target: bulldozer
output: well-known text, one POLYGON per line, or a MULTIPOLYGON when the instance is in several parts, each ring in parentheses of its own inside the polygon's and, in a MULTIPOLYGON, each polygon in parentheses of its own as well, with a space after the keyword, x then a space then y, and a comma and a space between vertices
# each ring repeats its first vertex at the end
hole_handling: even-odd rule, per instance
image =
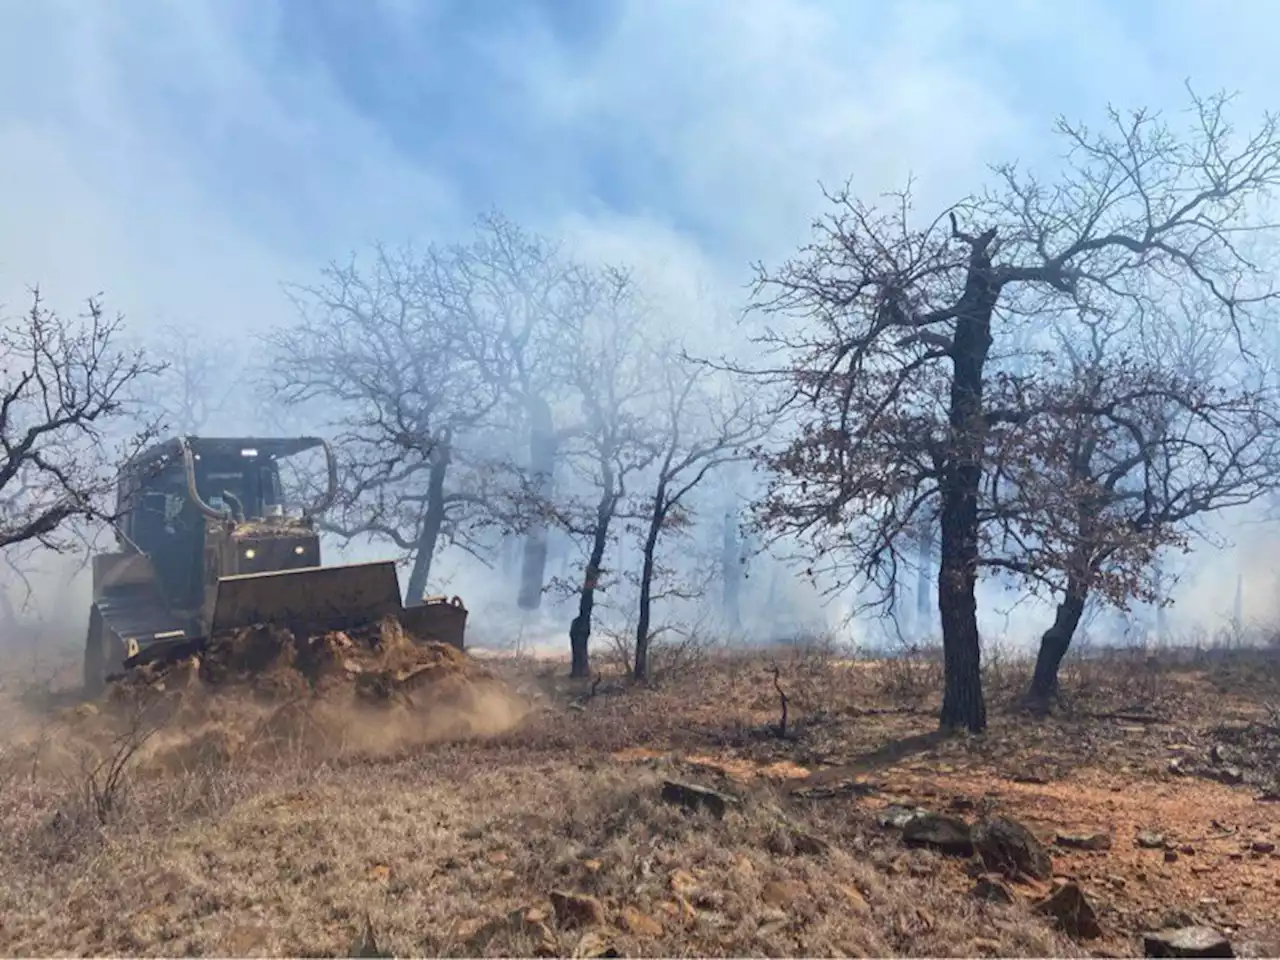
POLYGON ((330 443, 320 438, 218 438, 174 437, 146 449, 121 465, 117 487, 116 551, 92 557, 92 600, 84 656, 85 694, 98 697, 110 682, 140 666, 199 654, 212 636, 252 625, 275 624, 297 632, 348 630, 395 617, 409 634, 463 648, 467 611, 459 598, 424 597, 402 602, 394 560, 322 567, 317 518, 336 501, 337 464, 330 443), (310 505, 285 504, 280 462, 318 448, 324 451, 327 479, 324 491, 310 505))

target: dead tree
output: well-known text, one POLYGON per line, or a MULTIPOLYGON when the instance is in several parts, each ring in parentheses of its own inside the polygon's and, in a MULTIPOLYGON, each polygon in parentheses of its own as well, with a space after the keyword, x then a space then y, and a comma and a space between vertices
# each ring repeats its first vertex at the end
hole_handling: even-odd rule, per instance
POLYGON ((134 392, 137 405, 148 413, 160 416, 162 430, 185 436, 202 434, 211 422, 225 422, 232 413, 237 398, 245 389, 244 377, 237 375, 245 366, 228 342, 210 338, 194 330, 168 325, 149 338, 145 345, 149 356, 165 367, 159 375, 139 382, 134 392))
POLYGON ((329 264, 317 285, 290 289, 298 312, 296 321, 267 336, 274 355, 272 387, 285 404, 322 410, 339 455, 340 492, 333 513, 321 521, 322 528, 348 541, 361 537, 389 542, 401 550, 411 566, 406 595, 417 600, 425 593, 434 557, 445 542, 468 547, 472 529, 486 517, 485 465, 469 444, 488 424, 501 398, 482 367, 490 346, 486 330, 473 327, 451 307, 447 285, 455 281, 448 256, 434 249, 420 255, 407 248, 394 253, 378 246, 367 263, 329 264))
MULTIPOLYGON (((484 330, 490 347, 482 365, 491 387, 499 391, 513 421, 522 423, 528 447, 527 462, 521 471, 538 499, 551 500, 555 473, 565 442, 583 427, 572 405, 574 374, 570 366, 579 337, 604 288, 594 270, 565 257, 557 244, 547 237, 527 232, 496 212, 479 218, 472 242, 449 247, 450 268, 437 274, 435 281, 447 305, 476 330, 484 330)), ((524 526, 518 606, 532 611, 540 607, 548 558, 547 527, 535 518, 524 526)))
POLYGON ((657 548, 662 534, 689 523, 689 497, 717 467, 747 459, 752 446, 768 432, 770 424, 753 402, 748 391, 738 392, 733 383, 714 378, 711 368, 666 351, 657 361, 656 375, 660 385, 658 416, 654 419, 651 449, 655 465, 652 476, 652 493, 645 505, 633 674, 639 682, 648 678, 652 607, 657 548))
POLYGON ((991 426, 1022 411, 993 407, 986 389, 994 369, 992 347, 1018 318, 1116 302, 1150 304, 1155 286, 1197 287, 1241 326, 1254 308, 1275 296, 1269 271, 1250 260, 1251 242, 1268 228, 1251 208, 1280 182, 1280 143, 1274 116, 1244 137, 1230 126, 1227 97, 1193 98, 1188 129, 1178 132, 1155 113, 1111 114, 1109 127, 1099 133, 1061 120, 1056 129, 1070 151, 1055 182, 1044 182, 1011 166, 997 168, 994 189, 953 206, 932 222, 917 222, 907 194, 889 211, 869 207, 844 190, 830 197, 834 210, 815 225, 816 239, 779 270, 758 269, 756 307, 795 322, 759 338, 780 356, 759 374, 790 384, 798 433, 788 449, 765 458, 777 475, 760 514, 775 531, 803 536, 818 554, 837 555, 845 573, 864 577, 891 593, 903 536, 924 512, 937 512, 941 529, 938 600, 946 665, 941 727, 985 729, 976 595, 983 527, 980 504, 991 426))
POLYGON ((1215 511, 1254 503, 1280 486, 1280 394, 1268 386, 1269 370, 1234 349, 1234 331, 1206 304, 1193 309, 1153 318, 1086 316, 1056 330, 1060 371, 1042 374, 1023 415, 995 430, 996 464, 989 477, 989 501, 1001 527, 1000 541, 989 562, 1032 583, 1049 586, 1058 599, 1054 621, 1043 636, 1028 699, 1035 709, 1045 710, 1057 688, 1058 671, 1091 596, 1126 610, 1132 601, 1161 602, 1157 563, 1161 550, 1186 546, 1199 521, 1215 511))
POLYGON ((154 424, 145 424, 141 430, 129 430, 138 423, 128 400, 137 384, 158 374, 162 368, 140 352, 117 349, 122 330, 122 319, 106 317, 97 299, 89 299, 86 314, 72 321, 46 309, 37 290, 27 314, 0 324, 0 549, 7 552, 26 546, 65 552, 77 542, 74 536, 83 522, 112 520, 117 465, 154 437, 154 424))
POLYGON ((532 478, 526 480, 522 513, 534 522, 558 525, 584 549, 585 563, 577 590, 578 610, 569 628, 573 678, 590 676, 589 644, 598 591, 604 590, 605 554, 616 537, 615 522, 630 492, 631 479, 655 459, 645 418, 653 399, 651 353, 642 336, 646 318, 639 307, 631 279, 624 270, 600 270, 591 295, 595 308, 584 326, 571 355, 572 381, 583 415, 582 428, 573 432, 562 453, 581 493, 559 492, 547 499, 532 478))

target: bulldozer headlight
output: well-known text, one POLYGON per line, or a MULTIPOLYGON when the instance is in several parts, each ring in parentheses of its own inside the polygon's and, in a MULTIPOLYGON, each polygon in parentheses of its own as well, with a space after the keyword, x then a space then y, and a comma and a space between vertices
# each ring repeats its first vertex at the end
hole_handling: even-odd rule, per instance
POLYGON ((305 552, 305 547, 302 545, 297 545, 294 549, 295 555, 302 556, 305 552))
POLYGON ((244 555, 246 559, 252 559, 256 556, 256 552, 254 548, 249 548, 244 551, 244 555))

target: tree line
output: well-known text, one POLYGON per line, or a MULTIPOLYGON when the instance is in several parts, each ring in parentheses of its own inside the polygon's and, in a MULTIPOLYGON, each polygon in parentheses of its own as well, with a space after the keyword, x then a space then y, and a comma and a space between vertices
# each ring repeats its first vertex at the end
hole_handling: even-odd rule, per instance
MULTIPOLYGON (((380 542, 406 561, 410 599, 424 595, 443 549, 465 550, 488 562, 515 537, 520 543, 518 606, 537 610, 549 588, 548 541, 553 530, 581 547, 568 635, 574 676, 590 675, 589 645, 599 596, 625 580, 633 598, 633 676, 649 677, 656 605, 707 591, 675 546, 701 518, 721 518, 725 505, 707 490, 717 477, 750 494, 749 533, 803 555, 807 574, 840 591, 858 586, 871 610, 893 615, 904 583, 920 577, 935 537, 941 548, 935 584, 944 655, 943 728, 985 729, 977 590, 980 577, 1009 578, 1053 603, 1027 700, 1038 711, 1052 706, 1060 666, 1089 603, 1161 602, 1160 556, 1193 545, 1211 514, 1274 494, 1280 458, 1280 410, 1271 366, 1275 238, 1267 207, 1280 176, 1280 141, 1273 116, 1242 132, 1231 123, 1231 97, 1192 95, 1177 123, 1151 112, 1111 112, 1100 130, 1059 120, 1062 161, 1051 171, 995 166, 987 187, 938 211, 917 212, 911 188, 873 203, 847 187, 829 192, 810 241, 782 264, 759 264, 733 349, 687 340, 693 322, 657 300, 628 265, 592 263, 492 212, 460 242, 373 249, 321 269, 313 282, 288 287, 293 314, 264 335, 259 387, 282 413, 326 431, 340 452, 340 496, 324 527, 339 540, 380 542), (620 538, 635 543, 635 570, 616 565, 620 538)), ((0 336, 1 549, 32 543, 68 550, 55 534, 109 516, 111 428, 142 425, 126 446, 168 429, 193 433, 224 396, 226 359, 172 331, 140 349, 124 348, 95 301, 86 320, 63 321, 38 301, 0 336)), ((725 602, 739 590, 729 570, 742 534, 727 518, 720 575, 725 602)))

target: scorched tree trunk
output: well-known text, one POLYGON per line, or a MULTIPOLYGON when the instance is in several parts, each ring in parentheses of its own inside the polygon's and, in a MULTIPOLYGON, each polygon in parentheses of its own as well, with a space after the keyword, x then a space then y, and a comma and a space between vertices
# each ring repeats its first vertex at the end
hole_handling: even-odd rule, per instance
POLYGON ((1075 632, 1082 618, 1087 600, 1087 585, 1083 578, 1074 575, 1069 578, 1067 588, 1056 610, 1054 622, 1042 637, 1028 699, 1031 706, 1039 711, 1046 711, 1058 691, 1060 666, 1068 651, 1075 632))
POLYGON ((427 496, 413 564, 407 588, 408 603, 417 604, 425 595, 433 559, 444 523, 446 507, 444 487, 451 454, 447 445, 441 444, 433 454, 432 466, 429 472, 427 496))

